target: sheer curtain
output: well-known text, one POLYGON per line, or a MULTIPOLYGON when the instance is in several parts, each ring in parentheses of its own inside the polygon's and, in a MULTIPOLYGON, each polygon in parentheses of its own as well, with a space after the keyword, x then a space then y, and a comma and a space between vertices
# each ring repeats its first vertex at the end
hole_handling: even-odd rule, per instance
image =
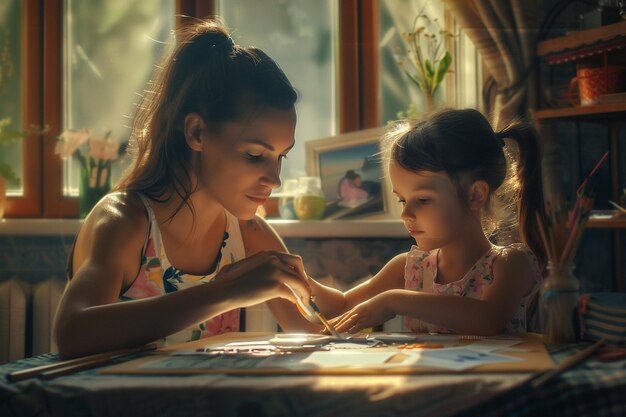
POLYGON ((517 116, 524 116, 534 103, 533 63, 535 54, 537 30, 536 0, 445 0, 448 8, 453 16, 477 48, 484 60, 485 68, 489 74, 483 90, 485 110, 491 115, 496 128, 502 128, 517 116))

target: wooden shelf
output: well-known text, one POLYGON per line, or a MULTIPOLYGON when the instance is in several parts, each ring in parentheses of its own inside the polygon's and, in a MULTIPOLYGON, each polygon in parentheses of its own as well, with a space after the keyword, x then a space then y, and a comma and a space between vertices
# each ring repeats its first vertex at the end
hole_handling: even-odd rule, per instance
POLYGON ((626 215, 621 214, 616 210, 592 210, 591 217, 587 223, 587 227, 592 228, 611 228, 615 229, 626 228, 626 215))
POLYGON ((626 228, 626 216, 620 216, 622 217, 617 217, 606 219, 590 219, 587 225, 588 228, 626 228))
POLYGON ((610 51, 616 49, 626 48, 626 21, 620 22, 587 30, 571 32, 564 36, 543 41, 538 43, 537 48, 537 55, 543 58, 547 62, 551 64, 566 62, 592 55, 610 51))
POLYGON ((534 118, 538 120, 543 120, 561 118, 572 118, 597 115, 605 119, 611 116, 616 116, 620 113, 626 113, 626 101, 622 102, 608 103, 586 106, 558 108, 551 108, 532 111, 534 118))

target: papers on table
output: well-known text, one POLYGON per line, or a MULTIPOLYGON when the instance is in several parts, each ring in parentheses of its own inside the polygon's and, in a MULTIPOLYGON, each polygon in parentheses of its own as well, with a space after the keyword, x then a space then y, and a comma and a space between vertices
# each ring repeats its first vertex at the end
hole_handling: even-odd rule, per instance
POLYGON ((319 368, 381 368, 403 366, 433 367, 448 370, 461 371, 489 363, 517 362, 522 359, 502 354, 508 351, 521 352, 528 350, 513 347, 522 339, 508 338, 484 338, 459 347, 459 335, 414 335, 385 333, 387 334, 372 334, 365 338, 337 339, 331 336, 315 334, 278 334, 265 340, 252 340, 216 345, 208 345, 201 349, 176 351, 171 354, 179 357, 190 356, 189 360, 174 358, 172 363, 163 363, 165 367, 184 364, 194 368, 242 367, 246 368, 284 368, 296 370, 319 368), (382 341, 390 345, 379 349, 368 349, 377 346, 385 346, 382 341), (242 356, 240 361, 233 356, 242 356), (393 342, 401 344, 394 347, 393 342), (415 348, 422 345, 427 348, 415 348))
POLYGON ((265 359, 256 366, 259 368, 270 367, 268 368, 278 367, 294 369, 320 368, 373 367, 379 366, 384 364, 397 353, 393 351, 371 350, 367 351, 359 350, 355 351, 343 350, 338 351, 322 351, 307 353, 298 353, 290 355, 277 355, 271 356, 265 359))
POLYGON ((461 371, 481 365, 490 363, 517 362, 521 360, 520 358, 502 355, 494 352, 502 352, 514 350, 519 351, 524 351, 524 349, 511 348, 515 345, 520 343, 521 339, 511 338, 502 339, 490 338, 483 338, 462 347, 456 347, 440 349, 422 349, 415 351, 405 351, 404 353, 413 357, 412 361, 408 360, 406 361, 418 366, 423 366, 440 368, 444 369, 461 371))
POLYGON ((510 350, 512 346, 518 344, 522 341, 518 339, 505 339, 485 338, 474 342, 464 347, 477 352, 493 352, 497 351, 501 352, 510 350))
POLYGON ((447 348, 443 349, 432 349, 410 352, 406 353, 413 356, 412 365, 431 367, 460 371, 472 368, 483 364, 522 361, 519 358, 472 350, 467 348, 447 348))

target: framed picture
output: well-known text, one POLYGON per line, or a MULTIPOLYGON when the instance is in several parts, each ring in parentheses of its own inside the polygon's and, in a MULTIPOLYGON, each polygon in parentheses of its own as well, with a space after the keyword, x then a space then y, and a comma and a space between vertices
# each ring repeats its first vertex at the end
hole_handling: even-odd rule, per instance
POLYGON ((383 157, 381 153, 381 138, 384 133, 385 129, 381 127, 348 133, 306 142, 307 171, 308 175, 319 176, 321 180, 321 187, 326 199, 326 208, 324 214, 324 219, 348 219, 365 217, 380 218, 390 217, 389 213, 390 201, 390 186, 383 163, 383 157))

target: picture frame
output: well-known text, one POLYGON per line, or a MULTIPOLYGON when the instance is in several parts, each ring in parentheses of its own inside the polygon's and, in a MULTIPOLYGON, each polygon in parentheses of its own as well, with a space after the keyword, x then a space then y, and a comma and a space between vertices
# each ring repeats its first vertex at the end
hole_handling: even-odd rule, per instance
POLYGON ((385 131, 384 126, 312 140, 306 142, 306 171, 308 175, 320 177, 322 190, 326 200, 326 207, 323 220, 368 218, 373 219, 384 219, 393 217, 390 209, 393 201, 390 184, 383 161, 381 139, 385 131))

